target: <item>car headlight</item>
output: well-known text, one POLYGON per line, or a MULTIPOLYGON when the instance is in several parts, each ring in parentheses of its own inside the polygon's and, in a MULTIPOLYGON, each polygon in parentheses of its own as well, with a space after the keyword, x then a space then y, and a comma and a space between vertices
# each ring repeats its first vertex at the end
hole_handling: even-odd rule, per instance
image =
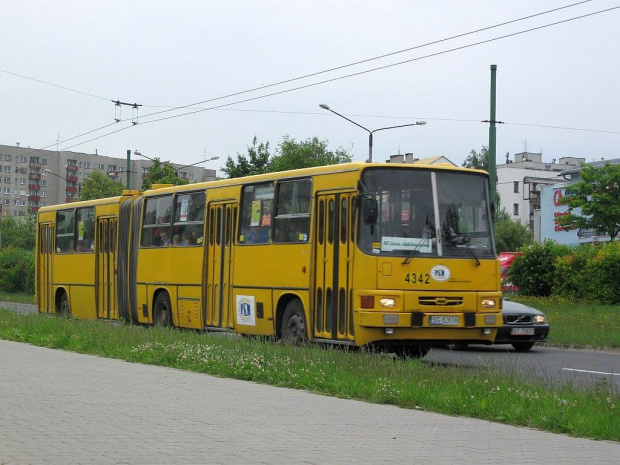
POLYGON ((545 315, 535 315, 533 320, 535 324, 542 324, 546 323, 547 319, 545 315))

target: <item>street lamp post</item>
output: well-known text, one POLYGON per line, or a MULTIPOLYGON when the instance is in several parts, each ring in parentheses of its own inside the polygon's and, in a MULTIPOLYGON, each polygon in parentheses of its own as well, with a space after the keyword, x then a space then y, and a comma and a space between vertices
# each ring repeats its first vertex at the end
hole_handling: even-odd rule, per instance
POLYGON ((426 124, 426 121, 418 121, 414 123, 393 126, 380 128, 371 130, 361 125, 341 114, 333 110, 326 104, 319 104, 320 108, 327 110, 363 129, 369 133, 369 157, 367 161, 369 163, 373 162, 372 150, 373 152, 373 136, 374 132, 390 129, 405 127, 410 126, 421 126, 426 124))
MULTIPOLYGON (((55 173, 49 169, 44 169, 44 173, 45 172, 54 176, 65 181, 67 183, 71 182, 66 178, 55 173)), ((78 198, 81 193, 81 191, 82 183, 78 182, 77 184, 78 190, 78 198)))

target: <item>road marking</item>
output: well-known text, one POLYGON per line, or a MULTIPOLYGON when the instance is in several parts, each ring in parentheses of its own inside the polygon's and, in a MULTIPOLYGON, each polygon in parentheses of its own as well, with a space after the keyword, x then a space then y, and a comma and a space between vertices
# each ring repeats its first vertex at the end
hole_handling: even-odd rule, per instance
POLYGON ((562 368, 562 370, 567 371, 572 371, 585 373, 596 374, 607 375, 616 376, 620 376, 620 373, 601 372, 597 371, 584 370, 567 368, 562 368))

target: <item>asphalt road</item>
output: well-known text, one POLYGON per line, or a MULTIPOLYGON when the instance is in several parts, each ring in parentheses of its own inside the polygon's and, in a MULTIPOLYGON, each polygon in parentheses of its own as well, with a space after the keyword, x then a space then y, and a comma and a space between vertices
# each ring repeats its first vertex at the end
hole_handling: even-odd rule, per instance
POLYGON ((511 349, 509 345, 485 346, 473 345, 462 351, 455 351, 434 347, 424 359, 428 363, 456 364, 473 368, 486 365, 491 365, 510 372, 515 370, 524 375, 532 374, 554 383, 564 383, 582 387, 590 387, 597 384, 604 383, 614 384, 620 388, 620 352, 591 350, 575 350, 537 346, 527 352, 519 353, 511 349))

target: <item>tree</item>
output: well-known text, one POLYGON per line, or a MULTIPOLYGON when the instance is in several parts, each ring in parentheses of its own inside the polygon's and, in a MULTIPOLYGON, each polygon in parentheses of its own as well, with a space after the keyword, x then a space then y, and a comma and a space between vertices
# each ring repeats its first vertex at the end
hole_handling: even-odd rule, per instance
POLYGON ((89 178, 84 179, 82 188, 79 195, 79 200, 86 200, 97 199, 116 196, 120 195, 125 187, 120 180, 118 181, 114 181, 100 171, 94 169, 89 178))
POLYGON ((464 167, 476 169, 487 170, 489 165, 488 160, 488 147, 482 146, 481 152, 476 152, 475 149, 472 149, 462 165, 464 167))
POLYGON ((148 167, 142 183, 142 190, 147 190, 151 188, 153 184, 164 184, 181 185, 188 184, 188 180, 179 177, 173 165, 169 161, 161 162, 159 158, 154 158, 152 164, 148 167))
POLYGON ((1 217, 1 231, 2 235, 1 240, 2 249, 10 248, 25 249, 32 250, 35 246, 36 215, 30 214, 22 217, 4 216, 1 217))
POLYGON ((495 235, 497 250, 499 252, 516 251, 533 242, 533 236, 530 230, 517 219, 514 221, 504 209, 496 214, 496 224, 495 235))
POLYGON ((277 153, 273 158, 271 162, 270 171, 283 171, 301 168, 309 167, 330 165, 350 162, 353 158, 347 150, 340 148, 334 151, 327 150, 328 140, 321 141, 316 137, 297 142, 293 137, 285 136, 278 146, 277 153))
POLYGON ((225 166, 222 170, 229 178, 234 178, 265 173, 269 171, 270 163, 269 142, 257 144, 257 137, 254 135, 252 146, 247 146, 247 156, 237 153, 237 164, 229 155, 228 157, 225 166))
POLYGON ((568 206, 568 215, 557 217, 558 224, 568 229, 593 229, 599 232, 609 235, 613 242, 620 231, 620 165, 613 165, 608 162, 598 167, 583 164, 580 173, 581 181, 571 184, 567 189, 567 194, 562 197, 560 203, 568 206))

